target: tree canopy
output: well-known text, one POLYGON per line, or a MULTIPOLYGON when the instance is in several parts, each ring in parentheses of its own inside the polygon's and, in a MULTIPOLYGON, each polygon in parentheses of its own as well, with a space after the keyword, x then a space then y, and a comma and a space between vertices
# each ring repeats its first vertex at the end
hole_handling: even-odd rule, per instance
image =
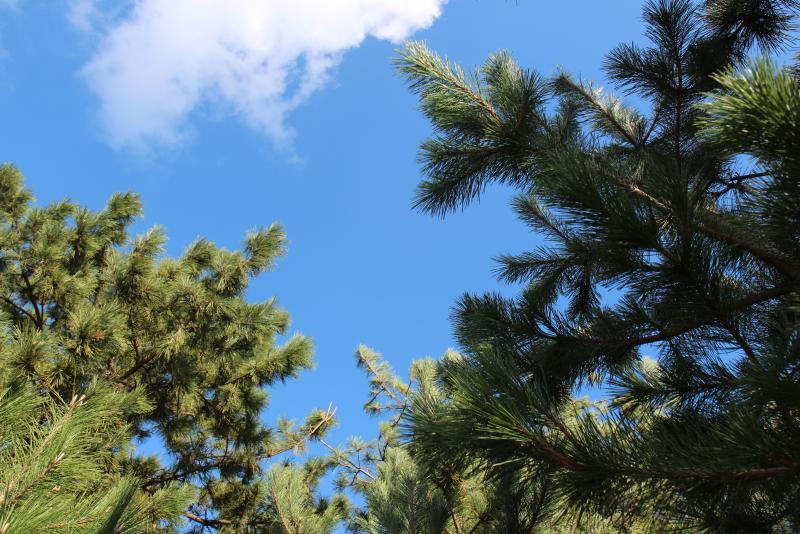
POLYGON ((130 193, 113 195, 104 209, 96 213, 67 200, 38 208, 17 169, 8 165, 0 167, 0 312, 5 316, 2 367, 28 379, 34 389, 59 403, 82 397, 99 382, 122 398, 135 392, 143 408, 124 412, 132 438, 159 437, 170 460, 165 466, 154 457, 142 457, 119 450, 115 457, 115 471, 138 480, 142 493, 155 495, 166 488, 196 488, 197 494, 185 516, 198 527, 254 526, 264 521, 264 461, 297 448, 327 431, 333 420, 332 411, 316 411, 300 426, 284 420, 271 429, 262 422, 262 412, 268 401, 266 386, 295 377, 312 363, 311 340, 296 333, 280 345, 276 338, 288 334, 289 316, 273 299, 259 303, 246 302, 245 292, 251 279, 271 268, 284 250, 285 237, 280 226, 274 225, 248 234, 242 251, 227 251, 202 238, 191 245, 179 259, 164 257, 165 232, 156 226, 137 238, 129 237, 129 226, 143 211, 139 197, 130 193))
POLYGON ((603 66, 609 80, 632 104, 564 70, 550 77, 519 66, 509 52, 493 53, 478 70, 465 69, 417 42, 406 43, 396 63, 433 127, 433 136, 421 144, 422 180, 413 205, 424 213, 443 217, 478 200, 489 184, 505 184, 516 192, 510 207, 544 242, 535 249, 497 257, 497 277, 520 288, 517 297, 467 293, 457 301, 452 318, 459 350, 413 362, 405 379, 366 345, 356 349, 356 364, 369 378, 365 412, 380 418, 375 439, 353 438, 342 447, 327 442, 337 409, 316 409, 303 421, 264 421, 269 387, 293 378, 312 365, 312 342, 290 328, 289 314, 274 299, 252 303, 246 296, 251 281, 272 268, 285 250, 285 236, 279 224, 252 231, 234 252, 200 238, 177 257, 167 255, 165 231, 157 226, 134 238, 131 228, 143 209, 134 193, 116 194, 97 212, 68 200, 39 206, 14 166, 0 165, 0 532, 246 532, 328 534, 339 528, 366 533, 696 532, 797 532, 800 524, 800 68, 777 61, 793 40, 798 0, 647 0, 642 11, 648 45, 622 44, 609 53, 603 66), (162 458, 137 453, 137 445, 151 438, 161 444, 162 458))
POLYGON ((800 134, 800 89, 789 67, 779 67, 769 58, 747 59, 751 52, 767 53, 786 45, 796 2, 646 1, 644 19, 651 46, 622 45, 610 52, 604 66, 611 82, 643 103, 635 108, 564 71, 550 78, 519 67, 508 53, 497 53, 472 73, 414 42, 408 45, 398 63, 436 133, 421 145, 421 157, 427 179, 418 186, 417 208, 441 216, 475 201, 490 182, 508 183, 519 191, 512 204, 520 219, 546 238, 546 244, 532 251, 498 257, 499 278, 524 285, 515 300, 494 294, 462 296, 454 313, 455 331, 465 358, 441 362, 439 373, 444 396, 416 395, 406 429, 415 458, 433 472, 446 461, 471 466, 498 479, 513 473, 532 487, 549 488, 544 497, 578 517, 648 518, 651 527, 753 532, 798 528, 800 504, 798 371, 798 297, 800 265, 798 142, 800 134), (577 407, 573 397, 588 388, 607 402, 577 407))

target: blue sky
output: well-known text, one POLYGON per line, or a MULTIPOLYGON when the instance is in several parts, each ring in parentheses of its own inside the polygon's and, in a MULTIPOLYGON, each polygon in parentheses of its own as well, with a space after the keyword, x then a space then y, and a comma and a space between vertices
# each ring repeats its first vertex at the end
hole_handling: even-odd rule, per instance
MULTIPOLYGON (((263 79, 249 80, 240 72, 202 57, 204 41, 237 29, 254 17, 228 15, 225 28, 211 27, 194 36, 186 24, 184 42, 159 43, 162 33, 139 20, 145 5, 158 5, 158 0, 123 2, 0 0, 0 159, 18 164, 42 204, 67 197, 98 210, 114 191, 132 190, 143 195, 146 217, 135 226, 139 232, 154 224, 164 225, 170 238, 167 251, 175 256, 200 235, 229 248, 238 247, 246 231, 278 221, 284 224, 290 241, 288 256, 252 286, 248 298, 259 301, 275 295, 292 316, 293 328, 314 339, 317 367, 274 391, 268 415, 302 416, 314 407, 337 406, 340 423, 330 441, 341 442, 351 435, 374 436, 376 422, 361 413, 367 394, 366 380, 354 364, 353 351, 362 342, 383 353, 395 368, 405 372, 412 359, 440 355, 454 344, 448 317, 455 299, 464 291, 500 290, 512 295, 515 289, 498 285, 492 276, 492 256, 527 249, 537 241, 508 210, 509 190, 494 188, 476 205, 443 221, 411 211, 410 200, 421 176, 416 162, 417 144, 431 132, 413 97, 391 69, 399 39, 412 37, 466 65, 478 64, 491 52, 508 48, 522 64, 549 75, 559 66, 602 84, 601 64, 605 53, 618 43, 641 39, 639 0, 596 2, 585 0, 449 0, 378 0, 362 3, 386 10, 378 22, 368 20, 373 13, 352 13, 345 22, 331 21, 333 32, 364 15, 364 25, 344 28, 336 42, 319 43, 304 12, 313 2, 266 0, 260 4, 281 6, 292 33, 310 40, 290 47, 259 48, 259 40, 235 40, 239 57, 269 66, 263 79), (205 85, 219 67, 230 84, 205 85), (405 14, 399 5, 417 5, 418 10, 405 14), (265 90, 244 101, 239 94, 265 90)), ((231 0, 228 10, 254 3, 231 0)))

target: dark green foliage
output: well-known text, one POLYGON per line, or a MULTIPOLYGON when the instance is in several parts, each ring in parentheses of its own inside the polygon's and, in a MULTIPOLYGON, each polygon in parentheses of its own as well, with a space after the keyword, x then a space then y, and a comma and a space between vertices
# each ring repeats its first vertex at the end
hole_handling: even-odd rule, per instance
MULTIPOLYGON (((351 532, 436 534, 441 533, 528 533, 541 528, 548 532, 618 532, 621 524, 616 524, 596 515, 588 516, 579 521, 576 517, 560 515, 561 503, 544 478, 534 481, 508 468, 501 476, 489 477, 464 458, 457 442, 451 444, 456 451, 436 450, 443 453, 419 463, 411 455, 416 445, 401 441, 398 425, 414 404, 419 411, 425 405, 437 411, 443 407, 445 390, 440 387, 441 369, 431 358, 412 362, 409 381, 402 380, 379 354, 362 345, 356 352, 357 363, 369 376, 370 392, 365 408, 366 412, 386 417, 379 424, 379 437, 368 443, 354 437, 344 449, 332 447, 328 462, 338 468, 339 488, 353 490, 364 499, 364 508, 354 510, 348 525, 351 532)), ((443 359, 445 367, 458 365, 463 358, 450 350, 443 359)), ((641 522, 631 520, 624 525, 632 532, 641 532, 641 522)), ((449 429, 444 426, 443 433, 437 437, 443 438, 449 429)), ((587 404, 579 401, 572 409, 587 404)))
POLYGON ((645 3, 646 35, 653 46, 624 45, 610 52, 605 66, 609 77, 621 90, 641 98, 650 109, 643 113, 565 73, 547 79, 518 67, 506 53, 490 57, 481 70, 470 76, 419 44, 409 44, 398 63, 435 128, 435 137, 423 143, 421 158, 427 178, 419 187, 416 206, 438 216, 470 204, 492 182, 510 184, 520 192, 512 205, 522 220, 547 239, 537 250, 499 257, 498 276, 506 281, 525 283, 519 298, 465 294, 454 312, 456 334, 466 356, 439 365, 440 396, 415 395, 408 426, 415 460, 430 473, 455 463, 500 481, 512 474, 533 488, 546 487, 552 513, 563 512, 586 527, 595 516, 616 526, 638 517, 644 528, 740 532, 792 531, 800 527, 800 344, 800 233, 800 165, 800 89, 790 71, 767 60, 745 60, 752 50, 771 51, 786 45, 796 1, 712 1, 664 0, 645 3), (574 394, 589 384, 608 395, 607 405, 577 404, 574 394))
POLYGON ((288 333, 289 316, 274 300, 251 304, 243 298, 251 279, 269 269, 284 250, 284 234, 278 225, 249 233, 242 251, 227 251, 204 239, 191 244, 181 258, 164 258, 165 233, 157 227, 134 239, 128 237, 128 226, 142 213, 139 198, 129 193, 112 196, 104 210, 95 213, 68 201, 36 208, 18 170, 8 165, 0 167, 0 310, 9 320, 2 329, 8 340, 1 364, 27 379, 40 394, 59 400, 86 394, 98 381, 122 396, 135 391, 147 408, 124 412, 134 437, 155 435, 163 440, 171 465, 160 465, 157 459, 118 454, 108 470, 136 477, 142 490, 155 495, 166 487, 197 487, 197 497, 187 514, 197 528, 258 525, 261 504, 268 496, 259 480, 265 460, 298 447, 324 433, 332 423, 332 413, 319 411, 298 427, 282 421, 275 430, 264 425, 260 419, 268 398, 264 387, 293 377, 311 365, 311 342, 297 333, 280 346, 275 339, 288 333))

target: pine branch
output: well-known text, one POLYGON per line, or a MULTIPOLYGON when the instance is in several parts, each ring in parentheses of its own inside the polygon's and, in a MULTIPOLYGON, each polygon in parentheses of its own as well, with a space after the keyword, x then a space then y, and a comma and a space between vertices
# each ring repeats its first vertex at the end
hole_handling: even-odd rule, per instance
POLYGON ((412 79, 412 89, 419 91, 431 89, 437 84, 444 88, 452 89, 464 95, 474 102, 490 116, 496 120, 500 119, 493 107, 481 94, 476 91, 460 76, 455 73, 448 62, 432 52, 422 43, 409 42, 401 53, 402 60, 398 64, 398 69, 412 79))
MULTIPOLYGON (((694 227, 701 233, 747 252, 790 278, 797 278, 798 267, 782 254, 768 246, 753 243, 742 237, 738 231, 725 222, 715 213, 707 208, 701 208, 696 214, 698 221, 694 223, 694 227)), ((622 181, 606 171, 598 168, 598 173, 614 184, 626 190, 633 196, 645 201, 666 215, 672 215, 672 209, 667 205, 641 189, 634 184, 622 181)))
POLYGON ((319 422, 313 427, 298 441, 280 449, 273 451, 269 451, 265 454, 259 456, 264 459, 269 459, 289 451, 297 447, 301 444, 315 436, 320 428, 332 421, 336 412, 336 408, 333 408, 331 403, 319 422))
POLYGON ((37 318, 33 315, 27 310, 23 307, 18 305, 14 300, 5 295, 0 295, 0 298, 6 302, 19 312, 29 317, 32 321, 37 322, 37 318))
MULTIPOLYGON (((709 325, 709 320, 702 320, 688 323, 682 326, 663 331, 658 334, 629 338, 607 338, 572 336, 557 334, 544 336, 554 340, 562 340, 577 341, 591 345, 622 345, 630 348, 668 340, 702 327, 709 325)), ((791 284, 783 286, 778 286, 754 293, 729 304, 729 309, 733 311, 745 308, 762 302, 779 298, 790 293, 795 289, 791 284)))
POLYGON ((361 473, 362 474, 371 480, 375 480, 376 476, 367 470, 351 461, 338 450, 329 444, 323 439, 319 439, 320 443, 334 453, 334 456, 337 462, 344 467, 352 469, 357 473, 361 473))
POLYGON ((32 480, 20 491, 5 503, 1 503, 7 506, 13 506, 15 502, 22 498, 26 494, 34 487, 47 477, 48 474, 59 465, 64 458, 64 453, 60 453, 55 457, 50 462, 38 476, 32 480))
POLYGON ((70 527, 77 526, 82 526, 93 522, 97 520, 98 518, 94 516, 89 516, 67 522, 63 522, 55 523, 50 524, 44 527, 50 530, 62 530, 70 527))
MULTIPOLYGON (((618 133, 634 147, 638 149, 643 147, 642 142, 622 124, 620 117, 616 117, 614 106, 600 101, 598 97, 598 93, 583 85, 572 80, 570 76, 563 73, 557 78, 556 83, 563 92, 575 94, 596 113, 603 117, 614 129, 618 133)), ((617 104, 616 109, 625 109, 617 104)))
MULTIPOLYGON (((274 487, 270 487, 272 502, 275 508, 276 513, 285 533, 287 534, 291 534, 292 531, 284 515, 279 503, 279 499, 275 491, 274 487)), ((299 534, 299 532, 295 533, 299 534)))
POLYGON ((36 315, 36 323, 39 328, 43 328, 44 324, 43 313, 38 307, 36 299, 33 290, 33 288, 27 275, 22 270, 21 276, 25 284, 25 289, 27 293, 30 302, 33 308, 36 315))
POLYGON ((202 517, 197 515, 190 512, 184 512, 184 516, 193 521, 201 525, 215 528, 227 526, 232 525, 233 521, 222 519, 211 519, 202 517))
POLYGON ((385 394, 399 405, 403 404, 392 391, 384 379, 380 377, 380 376, 377 370, 375 370, 370 362, 366 360, 362 360, 367 367, 368 371, 372 374, 381 389, 385 394))

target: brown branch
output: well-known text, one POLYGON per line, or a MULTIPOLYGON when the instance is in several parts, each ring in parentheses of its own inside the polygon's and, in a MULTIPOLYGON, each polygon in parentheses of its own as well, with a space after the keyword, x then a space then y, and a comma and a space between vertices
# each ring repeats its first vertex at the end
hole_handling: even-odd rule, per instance
POLYGON ((643 139, 643 144, 647 144, 648 141, 658 123, 658 119, 659 119, 663 109, 663 107, 659 107, 654 114, 651 125, 650 126, 643 139))
POLYGON ((456 514, 456 510, 454 506, 448 503, 448 508, 450 508, 450 517, 453 521, 453 528, 456 529, 455 534, 461 534, 461 526, 458 522, 458 514, 456 514))
MULTIPOLYGON (((738 235, 737 230, 729 225, 714 212, 707 208, 703 208, 697 215, 697 220, 694 226, 700 233, 741 249, 751 254, 765 263, 772 266, 781 273, 792 278, 797 278, 797 266, 792 264, 789 259, 779 252, 758 244, 750 242, 738 235)), ((672 214, 670 206, 662 202, 633 184, 623 181, 598 167, 597 172, 612 183, 627 190, 632 195, 652 205, 665 214, 672 214)))
MULTIPOLYGON (((666 473, 659 475, 643 471, 639 473, 649 478, 678 479, 689 478, 730 477, 742 480, 757 480, 774 477, 791 475, 798 476, 798 466, 796 462, 789 460, 786 466, 776 467, 747 469, 736 471, 714 471, 700 470, 693 468, 676 470, 673 474, 666 473)), ((531 440, 540 451, 544 453, 548 460, 559 467, 573 471, 582 471, 585 466, 567 454, 559 450, 542 438, 524 429, 518 429, 531 440)), ((623 472, 631 473, 631 471, 623 468, 623 472)))
POLYGON ((289 445, 276 451, 269 451, 263 455, 259 455, 263 459, 269 459, 293 449, 313 437, 321 427, 332 420, 336 412, 336 408, 333 408, 331 403, 329 406, 320 422, 311 429, 298 441, 291 445, 289 445))
POLYGON ((198 463, 197 461, 193 462, 191 467, 183 470, 174 469, 167 473, 166 471, 156 478, 148 479, 141 487, 144 491, 153 486, 162 484, 184 477, 220 468, 224 463, 226 459, 226 455, 212 458, 217 461, 204 464, 198 463))
MULTIPOLYGON (((368 371, 377 379, 378 384, 383 391, 393 400, 399 405, 403 405, 397 397, 391 390, 387 384, 385 380, 381 379, 379 373, 374 369, 369 361, 365 358, 361 359, 367 367, 368 371)), ((376 396, 372 398, 377 398, 377 394, 376 396)))
POLYGON ((719 317, 720 322, 731 335, 750 361, 752 363, 758 367, 762 366, 751 346, 747 342, 740 332, 739 328, 723 317, 719 317))
POLYGON ((16 303, 9 297, 5 295, 0 295, 0 298, 15 308, 15 309, 29 317, 29 318, 35 322, 37 321, 36 317, 23 307, 16 303))
POLYGON ((731 177, 731 180, 738 182, 744 181, 745 180, 759 178, 773 175, 769 172, 756 172, 742 175, 738 175, 731 177))
POLYGON ((674 135, 675 139, 675 156, 679 171, 682 165, 681 142, 682 119, 683 107, 683 94, 684 90, 683 79, 683 69, 681 53, 677 43, 674 38, 674 33, 672 43, 674 49, 675 57, 675 62, 677 70, 677 86, 674 135))
POLYGON ((225 519, 211 519, 202 517, 189 512, 184 512, 184 516, 193 521, 202 525, 212 527, 217 527, 231 525, 233 524, 233 521, 225 519))
POLYGON ((36 321, 39 328, 43 328, 44 324, 43 315, 43 311, 39 310, 35 296, 33 292, 33 288, 27 275, 23 272, 20 273, 25 284, 28 295, 29 300, 33 306, 35 314, 37 319, 36 321))
POLYGON ((41 473, 8 501, 5 505, 9 507, 24 496, 27 493, 36 485, 42 481, 64 458, 64 453, 60 453, 54 458, 53 458, 41 473))
MULTIPOLYGON (((700 478, 704 479, 718 477, 731 478, 750 481, 789 475, 798 476, 798 464, 789 461, 790 465, 781 467, 757 468, 746 469, 735 471, 717 471, 702 469, 690 468, 677 470, 676 474, 664 474, 661 478, 671 479, 696 478, 700 478)), ((648 474, 650 478, 660 478, 652 476, 648 474)))
POLYGON ((275 491, 274 486, 270 486, 270 491, 275 509, 278 515, 278 518, 286 534, 291 534, 291 531, 286 519, 283 514, 282 510, 278 503, 278 499, 275 491))
MULTIPOLYGON (((174 470, 168 473, 164 472, 161 476, 146 481, 141 487, 145 489, 168 482, 183 477, 219 468, 224 464, 227 459, 227 451, 224 455, 211 456, 212 462, 205 464, 200 464, 194 461, 191 468, 180 471, 174 470)), ((285 453, 311 438, 322 426, 330 421, 336 413, 336 409, 329 406, 322 420, 316 425, 299 441, 275 451, 268 451, 262 455, 258 455, 258 459, 270 459, 281 454, 285 453)))
POLYGON ((750 480, 756 480, 778 476, 794 474, 796 475, 798 470, 796 466, 794 467, 784 467, 758 468, 745 470, 735 474, 736 478, 750 480))
POLYGON ((719 309, 715 302, 709 296, 704 286, 697 281, 694 277, 690 277, 690 282, 702 299, 706 306, 713 310, 719 322, 729 333, 743 351, 752 364, 760 368, 761 365, 755 353, 740 332, 738 327, 732 323, 728 319, 719 309))
POLYGON ((455 509, 454 505, 449 505, 450 511, 450 515, 453 522, 454 527, 455 531, 455 534, 462 534, 462 532, 455 509))
POLYGON ((577 444, 578 442, 574 435, 564 423, 556 416, 548 412, 544 412, 543 415, 546 420, 547 420, 555 427, 570 441, 574 444, 577 444))
POLYGON ((765 263, 772 266, 782 274, 792 278, 797 278, 797 266, 791 264, 789 260, 779 252, 758 244, 750 242, 738 235, 736 229, 731 227, 710 210, 706 208, 698 214, 700 224, 695 226, 701 233, 748 252, 765 263))
MULTIPOLYGON (((395 418, 390 425, 390 429, 395 429, 399 423, 410 406, 410 402, 409 393, 415 378, 412 377, 406 387, 404 404, 395 418)), ((384 445, 381 450, 381 460, 385 460, 386 452, 389 446, 388 440, 385 440, 384 445)))
POLYGON ((332 452, 335 454, 337 463, 343 467, 355 470, 357 474, 359 472, 368 477, 369 479, 374 480, 375 476, 367 470, 356 464, 349 459, 345 456, 338 450, 329 444, 323 439, 320 439, 320 442, 332 452), (339 460, 341 457, 347 465, 342 464, 339 460))
POLYGON ((123 382, 129 378, 144 367, 154 361, 159 357, 159 353, 155 353, 149 357, 142 360, 137 363, 115 381, 119 382, 123 382))
MULTIPOLYGON (((667 330, 661 329, 661 333, 633 338, 599 338, 572 336, 563 336, 558 334, 546 337, 555 340, 563 340, 580 342, 599 345, 624 345, 633 347, 667 340, 708 324, 708 321, 702 321, 667 330)), ((765 301, 774 299, 788 293, 792 290, 792 286, 784 285, 770 288, 747 296, 731 304, 730 309, 734 310, 765 301)))
POLYGON ((480 527, 486 522, 488 518, 488 514, 482 514, 478 519, 476 522, 468 532, 467 534, 474 534, 478 529, 480 527))

